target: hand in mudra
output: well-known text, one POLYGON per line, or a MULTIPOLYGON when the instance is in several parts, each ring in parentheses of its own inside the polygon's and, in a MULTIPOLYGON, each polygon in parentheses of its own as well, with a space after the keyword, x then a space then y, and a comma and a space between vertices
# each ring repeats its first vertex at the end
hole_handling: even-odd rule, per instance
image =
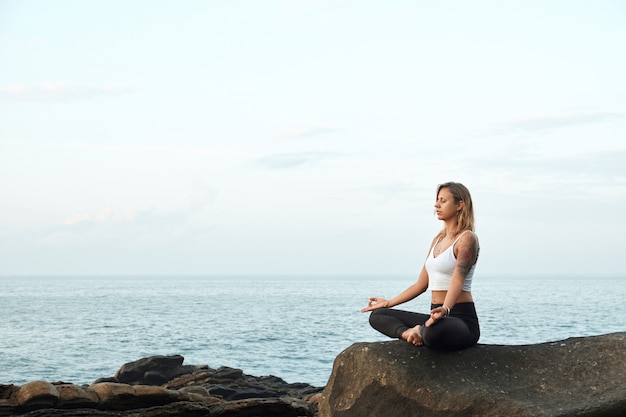
POLYGON ((434 324, 441 319, 447 316, 447 312, 446 308, 442 307, 437 307, 433 309, 432 309, 430 313, 430 317, 426 322, 424 326, 429 327, 434 324))
POLYGON ((367 307, 361 309, 361 312, 365 312, 372 311, 376 309, 383 308, 387 307, 388 303, 387 299, 375 297, 370 297, 369 300, 367 307))

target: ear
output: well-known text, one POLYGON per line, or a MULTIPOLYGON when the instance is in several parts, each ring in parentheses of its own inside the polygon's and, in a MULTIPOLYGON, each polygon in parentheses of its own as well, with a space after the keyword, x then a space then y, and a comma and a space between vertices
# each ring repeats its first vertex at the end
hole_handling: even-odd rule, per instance
POLYGON ((457 212, 462 210, 465 206, 465 202, 462 200, 460 200, 457 204, 457 212))

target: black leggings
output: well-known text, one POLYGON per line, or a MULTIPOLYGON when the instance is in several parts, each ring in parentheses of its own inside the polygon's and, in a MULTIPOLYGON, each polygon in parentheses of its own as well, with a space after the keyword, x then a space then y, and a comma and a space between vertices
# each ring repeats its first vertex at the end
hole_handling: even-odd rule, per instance
MULTIPOLYGON (((431 315, 395 309, 383 308, 372 311, 369 320, 372 327, 382 333, 392 338, 401 338, 403 332, 417 325, 422 325, 421 336, 424 345, 435 349, 446 350, 461 350, 474 345, 478 342, 480 335, 479 325, 475 307, 473 302, 457 303, 451 310, 450 316, 441 319, 428 328, 424 326, 431 315)), ((441 306, 441 304, 432 304, 430 309, 441 306)))

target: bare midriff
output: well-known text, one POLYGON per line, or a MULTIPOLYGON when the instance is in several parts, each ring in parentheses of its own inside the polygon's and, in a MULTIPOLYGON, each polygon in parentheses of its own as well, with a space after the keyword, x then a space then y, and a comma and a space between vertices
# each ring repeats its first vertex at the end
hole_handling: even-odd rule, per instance
MULTIPOLYGON (((432 295, 431 302, 433 304, 443 304, 447 293, 447 291, 432 291, 432 295)), ((473 302, 473 298, 471 292, 466 291, 462 291, 455 303, 473 302)))

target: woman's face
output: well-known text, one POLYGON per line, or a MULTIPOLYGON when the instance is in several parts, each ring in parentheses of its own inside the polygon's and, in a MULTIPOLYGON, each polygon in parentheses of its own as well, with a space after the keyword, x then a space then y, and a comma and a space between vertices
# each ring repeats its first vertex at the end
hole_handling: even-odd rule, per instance
POLYGON ((444 221, 453 218, 457 216, 457 211, 461 209, 462 202, 457 203, 448 188, 442 188, 437 195, 437 199, 434 205, 438 219, 444 221))

